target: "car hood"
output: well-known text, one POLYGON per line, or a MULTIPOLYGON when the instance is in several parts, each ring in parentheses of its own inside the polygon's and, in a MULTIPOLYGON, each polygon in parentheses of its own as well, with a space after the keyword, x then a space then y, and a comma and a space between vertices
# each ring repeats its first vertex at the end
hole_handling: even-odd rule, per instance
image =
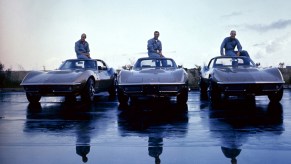
POLYGON ((284 83, 284 81, 281 72, 276 68, 217 68, 213 70, 213 77, 217 82, 226 83, 233 83, 231 82, 240 83, 284 83))
POLYGON ((50 72, 42 71, 33 71, 28 74, 23 80, 21 84, 21 85, 30 84, 62 84, 75 83, 79 83, 79 77, 82 76, 82 75, 84 71, 82 70, 57 70, 53 71, 48 71, 50 72))
POLYGON ((120 83, 127 84, 125 83, 129 84, 138 83, 138 84, 143 83, 147 84, 148 83, 152 84, 156 83, 160 84, 165 83, 185 83, 185 82, 187 79, 187 74, 184 70, 180 69, 142 69, 142 70, 122 71, 120 77, 120 83))

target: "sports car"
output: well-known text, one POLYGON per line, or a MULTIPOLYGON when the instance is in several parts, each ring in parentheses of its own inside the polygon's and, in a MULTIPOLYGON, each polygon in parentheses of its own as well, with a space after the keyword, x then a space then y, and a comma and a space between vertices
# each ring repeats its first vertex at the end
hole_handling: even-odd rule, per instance
POLYGON ((55 70, 51 71, 32 71, 27 74, 22 81, 20 85, 24 87, 28 101, 32 103, 39 102, 42 96, 65 96, 69 100, 73 100, 80 95, 83 101, 94 101, 94 94, 99 92, 108 91, 110 95, 115 95, 115 84, 116 74, 114 69, 107 66, 107 65, 103 60, 97 59, 70 59, 63 62, 59 68, 55 70))
POLYGON ((242 96, 253 97, 259 95, 267 95, 271 102, 278 102, 282 99, 283 93, 283 84, 285 83, 282 74, 278 68, 259 68, 259 64, 255 64, 249 57, 242 57, 238 56, 234 57, 224 56, 218 56, 220 57, 215 57, 210 60, 208 65, 203 67, 201 71, 200 79, 199 83, 201 95, 204 97, 207 96, 213 102, 218 102, 223 96, 227 98, 229 96, 242 96))
POLYGON ((129 98, 132 100, 136 99, 139 97, 164 97, 177 96, 177 103, 183 103, 185 104, 188 100, 188 75, 186 71, 182 67, 178 67, 173 59, 169 58, 152 58, 146 57, 144 58, 139 58, 135 63, 132 69, 128 70, 121 70, 117 76, 117 91, 118 99, 121 104, 124 104, 128 102, 129 98))

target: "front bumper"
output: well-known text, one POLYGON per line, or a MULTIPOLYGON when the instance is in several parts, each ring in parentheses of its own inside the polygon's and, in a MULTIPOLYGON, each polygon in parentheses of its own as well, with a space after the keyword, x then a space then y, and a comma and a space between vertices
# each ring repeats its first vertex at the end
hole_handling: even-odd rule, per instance
POLYGON ((82 89, 82 86, 79 84, 75 84, 77 85, 22 85, 26 93, 32 93, 44 96, 58 96, 75 95, 79 95, 82 89))
POLYGON ((281 91, 279 90, 283 89, 283 83, 261 83, 257 84, 217 84, 219 91, 229 95, 267 95, 276 92, 281 91))
POLYGON ((130 96, 153 96, 157 97, 172 96, 176 96, 180 94, 183 90, 183 89, 187 89, 189 87, 185 84, 181 85, 118 85, 118 90, 119 92, 123 92, 123 94, 130 96))

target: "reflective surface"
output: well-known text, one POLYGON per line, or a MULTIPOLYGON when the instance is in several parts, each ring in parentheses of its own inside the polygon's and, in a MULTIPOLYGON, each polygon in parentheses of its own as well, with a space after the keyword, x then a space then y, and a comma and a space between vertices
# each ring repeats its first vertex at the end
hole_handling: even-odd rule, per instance
POLYGON ((200 95, 198 91, 190 91, 187 105, 179 106, 174 99, 145 99, 139 100, 126 106, 120 106, 116 99, 109 99, 107 95, 97 95, 93 104, 85 104, 78 100, 74 102, 65 102, 63 98, 55 97, 42 98, 40 104, 29 104, 26 99, 25 94, 21 92, 0 93, 0 163, 86 163, 137 163, 141 164, 156 163, 290 163, 291 143, 291 90, 285 90, 281 103, 271 104, 266 96, 256 97, 256 100, 231 97, 227 100, 223 100, 218 106, 212 106, 208 101, 200 100, 200 95))

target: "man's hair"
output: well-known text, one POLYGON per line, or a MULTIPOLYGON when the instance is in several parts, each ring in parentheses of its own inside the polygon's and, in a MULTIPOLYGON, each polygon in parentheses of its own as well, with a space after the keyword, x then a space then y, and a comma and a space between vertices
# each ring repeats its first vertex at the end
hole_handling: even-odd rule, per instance
POLYGON ((155 31, 154 33, 159 33, 159 31, 155 31))
POLYGON ((232 32, 236 33, 236 31, 235 30, 231 30, 231 33, 234 33, 232 32))

